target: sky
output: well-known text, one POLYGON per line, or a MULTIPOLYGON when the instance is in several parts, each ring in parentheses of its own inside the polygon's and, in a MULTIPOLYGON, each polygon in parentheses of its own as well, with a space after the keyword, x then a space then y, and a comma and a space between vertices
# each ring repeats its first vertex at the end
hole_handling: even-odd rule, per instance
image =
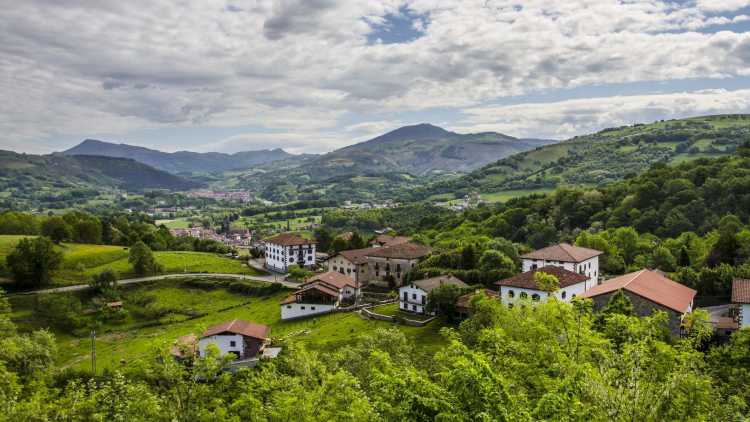
POLYGON ((514 0, 395 0, 373 1, 341 0, 202 0, 198 1, 106 0, 0 0, 0 87, 0 148, 31 153, 46 153, 68 149, 87 137, 171 151, 183 150, 231 152, 279 147, 293 153, 321 153, 362 141, 404 125, 427 122, 462 133, 496 130, 512 136, 562 139, 620 125, 709 114, 750 113, 750 0, 514 0))

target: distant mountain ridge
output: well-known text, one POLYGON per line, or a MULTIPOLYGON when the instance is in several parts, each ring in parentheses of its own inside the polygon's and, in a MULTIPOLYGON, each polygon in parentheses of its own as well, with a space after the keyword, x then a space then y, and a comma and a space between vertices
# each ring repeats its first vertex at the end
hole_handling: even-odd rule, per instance
POLYGON ((61 153, 65 155, 94 155, 121 158, 128 158, 164 171, 172 173, 195 173, 218 172, 246 169, 253 166, 296 157, 279 148, 254 151, 245 151, 232 154, 213 152, 201 153, 186 151, 181 151, 170 153, 132 145, 111 143, 92 139, 87 139, 79 144, 61 153))

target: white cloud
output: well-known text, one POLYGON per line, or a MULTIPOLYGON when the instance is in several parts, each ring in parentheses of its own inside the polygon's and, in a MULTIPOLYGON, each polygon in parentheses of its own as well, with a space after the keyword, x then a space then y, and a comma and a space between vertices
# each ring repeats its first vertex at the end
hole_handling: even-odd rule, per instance
POLYGON ((0 147, 23 145, 60 136, 93 133, 125 134, 136 129, 182 127, 236 127, 251 126, 306 135, 294 147, 313 151, 376 133, 366 132, 330 135, 347 131, 345 116, 354 115, 357 121, 400 121, 399 112, 424 112, 435 107, 458 109, 477 106, 508 96, 601 84, 700 78, 722 78, 750 75, 750 34, 734 32, 693 32, 747 20, 747 15, 721 15, 747 6, 747 1, 730 0, 678 3, 666 0, 573 0, 555 3, 545 0, 391 0, 360 2, 344 0, 289 0, 170 2, 100 0, 57 2, 29 0, 6 6, 0 16, 0 99, 0 128, 5 136, 0 147), (423 35, 410 43, 368 45, 366 38, 372 27, 405 6, 430 23, 413 22, 423 35))
POLYGON ((545 103, 532 103, 517 105, 476 107, 463 110, 467 117, 451 129, 459 131, 496 131, 519 137, 534 137, 562 139, 593 132, 609 127, 613 127, 641 122, 649 122, 664 119, 682 118, 700 115, 750 113, 750 88, 736 91, 718 90, 710 90, 665 94, 621 96, 579 99, 545 103))

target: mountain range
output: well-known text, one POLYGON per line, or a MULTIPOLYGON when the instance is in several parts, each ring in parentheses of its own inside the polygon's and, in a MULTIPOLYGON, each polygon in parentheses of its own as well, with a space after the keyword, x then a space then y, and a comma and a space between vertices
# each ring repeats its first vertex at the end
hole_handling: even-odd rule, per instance
POLYGON ((172 173, 195 173, 218 172, 245 169, 250 167, 275 161, 296 157, 279 148, 254 151, 247 151, 228 154, 215 152, 201 153, 186 151, 169 153, 142 147, 124 144, 118 144, 91 139, 87 139, 74 147, 62 152, 65 155, 93 155, 132 159, 141 163, 172 173))

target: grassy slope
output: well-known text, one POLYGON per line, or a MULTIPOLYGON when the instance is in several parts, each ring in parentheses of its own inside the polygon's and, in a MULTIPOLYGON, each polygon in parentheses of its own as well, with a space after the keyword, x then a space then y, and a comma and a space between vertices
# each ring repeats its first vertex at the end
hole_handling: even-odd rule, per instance
MULTIPOLYGON (((129 289, 124 296, 125 307, 128 308, 128 298, 133 295, 146 293, 157 297, 156 304, 210 314, 187 321, 183 315, 174 315, 158 320, 161 325, 143 327, 143 322, 131 316, 120 325, 108 324, 101 328, 97 341, 97 368, 115 368, 123 362, 128 363, 148 355, 155 347, 167 347, 176 339, 184 335, 201 332, 210 325, 237 318, 270 325, 273 339, 303 343, 316 350, 330 350, 350 343, 358 336, 372 332, 378 328, 395 326, 386 322, 364 320, 354 313, 338 313, 300 321, 286 322, 280 320, 279 302, 289 293, 281 292, 264 298, 243 296, 219 289, 209 291, 177 287, 164 282, 129 289), (218 311, 232 306, 236 307, 223 311, 218 311)), ((60 364, 81 368, 89 366, 90 342, 88 338, 77 338, 69 333, 55 332, 60 344, 60 364)), ((434 321, 423 328, 396 326, 419 344, 422 350, 433 351, 445 343, 439 332, 442 325, 439 321, 434 321)), ((45 327, 46 323, 34 319, 32 297, 14 297, 12 303, 14 310, 13 318, 23 330, 45 327)))
POLYGON ((448 192, 463 194, 471 190, 477 190, 492 197, 503 197, 507 191, 536 191, 553 188, 560 185, 600 185, 621 179, 629 174, 642 172, 658 161, 677 163, 703 157, 715 157, 730 154, 736 146, 750 139, 750 115, 732 115, 728 116, 709 116, 608 129, 594 134, 574 138, 558 144, 546 146, 512 156, 489 165, 457 180, 438 184, 428 192, 433 196, 448 192), (676 135, 685 135, 685 139, 669 139, 676 135))
MULTIPOLYGON (((128 261, 128 249, 121 246, 73 244, 63 244, 58 247, 64 254, 63 265, 54 278, 55 285, 68 285, 86 283, 92 275, 109 268, 113 269, 118 272, 121 278, 133 277, 132 269, 128 261)), ((209 253, 197 252, 169 251, 156 251, 154 254, 158 262, 164 266, 164 273, 196 272, 241 274, 258 275, 257 271, 246 266, 240 261, 209 253)), ((0 260, 6 256, 23 236, 8 236, 2 235, 0 239, 0 260)))

